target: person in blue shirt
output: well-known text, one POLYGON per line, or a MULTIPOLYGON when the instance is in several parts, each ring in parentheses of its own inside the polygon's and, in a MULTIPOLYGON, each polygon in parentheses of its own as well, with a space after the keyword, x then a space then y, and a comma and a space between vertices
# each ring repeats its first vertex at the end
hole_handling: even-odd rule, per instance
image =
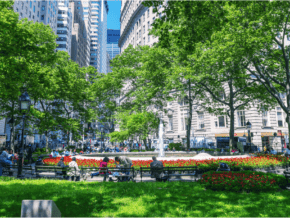
POLYGON ((56 149, 55 154, 57 157, 60 156, 59 151, 58 153, 58 149, 56 149))
POLYGON ((0 157, 0 169, 1 167, 0 172, 0 176, 2 176, 2 164, 10 164, 8 165, 12 166, 12 161, 11 161, 7 158, 9 158, 9 156, 7 148, 4 148, 4 149, 1 154, 0 157))
POLYGON ((65 156, 69 156, 70 154, 70 153, 67 149, 64 153, 65 156))
POLYGON ((277 151, 276 151, 272 148, 270 152, 271 154, 276 155, 277 153, 277 151))

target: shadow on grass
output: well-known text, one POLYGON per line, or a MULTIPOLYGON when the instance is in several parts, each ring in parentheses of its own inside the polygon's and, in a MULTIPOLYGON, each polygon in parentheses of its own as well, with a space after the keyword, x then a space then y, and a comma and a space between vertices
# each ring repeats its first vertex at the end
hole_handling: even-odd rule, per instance
POLYGON ((261 193, 241 193, 205 191, 199 183, 181 182, 155 183, 125 183, 75 182, 52 180, 30 180, 22 181, 18 180, 2 181, 3 176, 0 180, 0 217, 20 217, 22 200, 53 200, 62 213, 62 217, 170 217, 211 217, 215 216, 232 217, 256 217, 260 216, 277 217, 288 217, 290 213, 289 199, 290 195, 290 191, 261 193))

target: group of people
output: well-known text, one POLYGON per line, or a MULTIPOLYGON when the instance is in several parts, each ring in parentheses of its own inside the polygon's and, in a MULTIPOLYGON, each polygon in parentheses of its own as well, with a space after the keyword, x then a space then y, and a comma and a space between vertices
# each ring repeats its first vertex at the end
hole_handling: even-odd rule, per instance
MULTIPOLYGON (((0 176, 2 176, 2 169, 3 165, 8 165, 12 166, 12 164, 16 164, 18 160, 18 153, 13 154, 13 150, 11 149, 4 148, 0 153, 0 176)), ((10 169, 11 171, 11 168, 10 169)))
POLYGON ((76 150, 75 148, 73 152, 71 152, 67 150, 66 150, 62 153, 60 154, 57 148, 56 150, 55 150, 53 150, 50 155, 50 157, 57 158, 55 157, 59 157, 63 155, 64 156, 74 156, 78 154, 76 151, 76 150))

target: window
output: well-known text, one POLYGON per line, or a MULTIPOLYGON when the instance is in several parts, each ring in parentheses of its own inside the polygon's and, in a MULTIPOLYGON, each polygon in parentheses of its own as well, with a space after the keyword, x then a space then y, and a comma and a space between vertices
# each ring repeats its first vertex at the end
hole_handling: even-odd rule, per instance
POLYGON ((155 19, 155 17, 153 17, 153 22, 155 19))
POLYGON ((143 16, 143 22, 145 22, 145 13, 143 16))
POLYGON ((78 1, 77 4, 80 4, 82 2, 78 1))
POLYGON ((44 20, 44 15, 41 15, 41 20, 44 20))
POLYGON ((137 40, 138 38, 138 32, 137 34, 137 40))
POLYGON ((202 112, 197 112, 198 116, 198 129, 204 129, 205 128, 204 121, 204 113, 202 112))
POLYGON ((262 126, 267 127, 265 126, 270 126, 269 123, 268 115, 268 111, 263 111, 262 114, 262 126))
POLYGON ((58 44, 58 48, 66 48, 66 44, 58 44))
POLYGON ((276 108, 277 112, 277 117, 278 127, 283 127, 283 116, 281 107, 278 107, 276 108))
POLYGON ((22 9, 23 11, 24 4, 22 1, 22 9))
POLYGON ((42 11, 45 11, 45 6, 42 6, 42 11))
POLYGON ((143 39, 143 45, 145 45, 145 36, 143 39))
POLYGON ((80 9, 80 7, 77 7, 77 9, 80 9))
POLYGON ((147 17, 149 17, 150 12, 148 8, 147 13, 147 17))
POLYGON ((32 17, 34 20, 34 15, 32 17))
POLYGON ((30 0, 30 8, 32 8, 32 2, 30 0))
POLYGON ((18 8, 16 8, 17 13, 18 12, 18 8))
POLYGON ((220 91, 219 94, 220 99, 223 100, 224 100, 226 96, 225 97, 225 92, 224 91, 220 91))
POLYGON ((31 11, 29 11, 29 18, 31 18, 31 11))
POLYGON ((35 6, 33 6, 33 12, 35 12, 35 6))
POLYGON ((147 25, 148 23, 148 32, 150 28, 150 22, 148 21, 147 25))
POLYGON ((37 17, 39 17, 39 10, 37 13, 37 17))
POLYGON ((21 18, 22 17, 22 13, 20 13, 21 18))
POLYGON ((40 7, 40 2, 38 2, 38 7, 40 7))
POLYGON ((215 127, 217 128, 221 128, 226 127, 226 116, 220 116, 216 118, 215 119, 215 127))
POLYGON ((139 30, 139 38, 141 38, 141 30, 139 30))
POLYGON ((49 24, 49 18, 48 16, 47 21, 49 24))
POLYGON ((169 118, 169 121, 168 130, 171 131, 173 130, 173 119, 171 115, 169 118))
POLYGON ((145 34, 145 24, 143 27, 143 34, 145 34))
POLYGON ((238 125, 239 127, 243 127, 246 126, 245 115, 245 111, 238 111, 237 113, 238 121, 238 125))
POLYGON ((57 30, 57 34, 67 34, 67 31, 65 30, 57 30))

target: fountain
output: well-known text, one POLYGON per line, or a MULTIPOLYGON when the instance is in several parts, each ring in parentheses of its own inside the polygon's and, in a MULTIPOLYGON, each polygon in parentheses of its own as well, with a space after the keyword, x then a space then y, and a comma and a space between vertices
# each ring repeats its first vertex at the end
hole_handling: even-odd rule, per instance
POLYGON ((160 113, 160 117, 159 132, 159 157, 164 157, 165 155, 164 151, 163 136, 163 127, 162 116, 162 112, 160 113))

